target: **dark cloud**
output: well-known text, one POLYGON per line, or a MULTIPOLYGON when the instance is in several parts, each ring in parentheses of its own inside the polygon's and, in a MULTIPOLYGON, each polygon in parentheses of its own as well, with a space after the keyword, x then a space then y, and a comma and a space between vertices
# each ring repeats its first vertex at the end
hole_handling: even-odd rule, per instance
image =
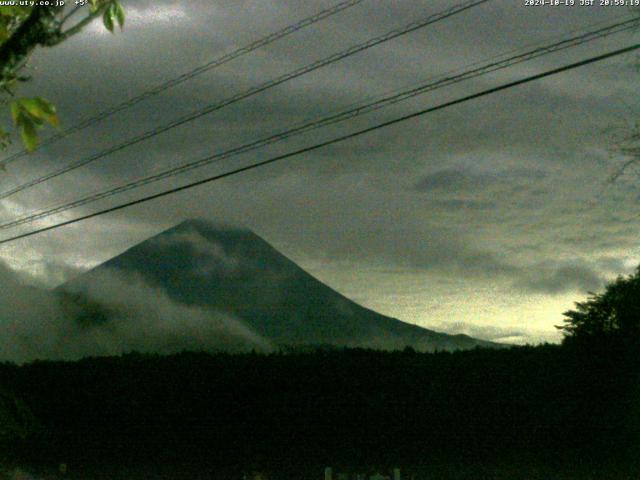
POLYGON ((450 169, 446 169, 428 175, 422 178, 416 185, 416 190, 422 192, 435 190, 464 189, 481 187, 492 182, 493 177, 488 175, 471 175, 461 171, 450 169))
POLYGON ((484 210, 491 209, 496 207, 496 203, 489 201, 483 201, 460 199, 449 199, 445 200, 433 200, 432 204, 438 207, 448 210, 484 210))
POLYGON ((605 283, 606 278, 594 268, 580 264, 567 264, 555 266, 544 265, 525 270, 521 273, 521 278, 517 279, 514 283, 515 288, 530 292, 550 294, 553 295, 573 291, 581 293, 585 293, 599 290, 605 283))
POLYGON ((474 171, 467 167, 465 171, 461 168, 456 169, 450 168, 439 170, 424 176, 416 183, 415 188, 418 192, 424 193, 434 191, 462 192, 473 191, 497 185, 519 186, 524 181, 539 181, 546 178, 547 174, 540 169, 516 167, 506 171, 474 171))
MULTIPOLYGON (((0 248, 0 254, 15 267, 30 270, 51 284, 69 277, 69 272, 89 267, 186 218, 197 217, 249 226, 296 260, 345 265, 357 272, 374 268, 461 275, 470 291, 490 281, 507 297, 514 290, 552 295, 598 287, 602 277, 637 260, 637 181, 618 186, 597 197, 612 165, 606 130, 638 104, 632 58, 621 57, 457 106, 338 145, 158 201, 0 248), (578 259, 607 257, 622 260, 582 265, 578 259)), ((0 219, 5 221, 23 213, 59 203, 173 166, 231 148, 394 90, 407 87, 507 51, 558 38, 595 22, 605 22, 625 13, 617 9, 585 8, 525 8, 518 2, 500 0, 372 49, 212 114, 0 203, 0 219)), ((314 2, 211 1, 134 0, 127 2, 129 16, 124 34, 110 35, 97 25, 58 48, 36 52, 31 63, 32 82, 23 93, 43 95, 56 103, 66 126, 332 4, 330 0, 314 2)), ((14 164, 0 178, 2 190, 238 92, 425 15, 450 6, 446 0, 394 2, 372 0, 184 84, 14 164)), ((123 195, 122 201, 201 178, 237 165, 263 159, 547 69, 618 47, 633 38, 625 34, 443 89, 359 118, 123 195)), ((112 199, 56 217, 63 220, 117 202, 112 199)), ((374 300, 384 292, 371 290, 362 298, 374 300)))

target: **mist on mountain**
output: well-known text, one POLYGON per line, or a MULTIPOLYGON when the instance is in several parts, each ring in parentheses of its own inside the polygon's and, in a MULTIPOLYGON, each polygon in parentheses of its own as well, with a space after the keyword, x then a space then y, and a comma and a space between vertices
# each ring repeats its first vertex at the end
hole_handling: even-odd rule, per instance
POLYGON ((278 348, 329 345, 340 347, 363 347, 393 350, 410 346, 420 351, 451 350, 496 345, 464 335, 450 335, 429 330, 379 314, 355 303, 313 277, 250 230, 191 220, 182 223, 136 245, 123 253, 51 290, 29 286, 20 275, 4 265, 0 266, 0 280, 4 287, 0 292, 0 356, 2 360, 21 362, 37 359, 75 359, 87 356, 115 355, 132 351, 167 354, 187 350, 222 351, 271 351, 278 348))

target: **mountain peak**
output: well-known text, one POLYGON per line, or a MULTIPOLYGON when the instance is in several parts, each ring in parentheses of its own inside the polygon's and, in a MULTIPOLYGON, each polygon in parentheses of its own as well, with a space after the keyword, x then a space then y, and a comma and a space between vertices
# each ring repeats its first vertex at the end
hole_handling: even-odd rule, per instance
POLYGON ((198 219, 189 219, 142 242, 74 280, 64 287, 80 293, 95 290, 102 270, 116 271, 128 278, 138 278, 167 295, 175 304, 233 318, 258 337, 267 339, 275 344, 357 346, 392 349, 409 345, 421 350, 469 348, 487 343, 468 337, 453 336, 435 332, 382 315, 357 304, 313 277, 255 233, 246 228, 198 219))
POLYGON ((246 233, 250 232, 253 233, 249 228, 242 226, 225 222, 214 222, 209 220, 198 218, 191 218, 185 220, 174 226, 164 231, 166 232, 175 231, 182 231, 190 229, 209 232, 235 232, 239 233, 242 232, 246 233))

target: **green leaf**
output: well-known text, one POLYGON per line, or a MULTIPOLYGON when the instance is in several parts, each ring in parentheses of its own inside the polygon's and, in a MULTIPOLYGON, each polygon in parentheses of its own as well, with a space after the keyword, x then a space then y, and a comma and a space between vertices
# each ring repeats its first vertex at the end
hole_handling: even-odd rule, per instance
POLYGON ((44 121, 42 118, 34 116, 30 116, 28 117, 31 122, 37 126, 40 127, 44 125, 44 121))
POLYGON ((37 128, 42 126, 47 122, 57 127, 59 123, 55 106, 46 100, 40 97, 24 98, 11 102, 11 112, 13 120, 20 133, 24 144, 28 151, 33 151, 37 147, 38 139, 37 128))
POLYGON ((25 16, 29 14, 31 10, 31 6, 0 6, 0 15, 10 17, 21 17, 25 16))
POLYGON ((35 101, 38 105, 41 111, 48 115, 56 115, 56 108, 52 103, 41 97, 35 97, 34 99, 35 101))
POLYGON ((114 5, 116 18, 121 30, 124 28, 125 20, 125 12, 122 6, 119 1, 115 0, 114 5))
POLYGON ((30 115, 37 118, 41 118, 43 113, 38 103, 35 98, 22 98, 17 101, 20 107, 27 111, 30 115))
POLYGON ((11 103, 11 113, 14 124, 18 125, 21 112, 21 108, 19 102, 15 101, 11 103))
POLYGON ((45 121, 55 126, 59 126, 59 121, 56 112, 55 106, 46 100, 40 97, 36 97, 34 98, 24 98, 17 101, 18 107, 22 109, 31 117, 32 121, 38 125, 42 125, 45 121))
POLYGON ((24 117, 24 119, 21 123, 21 129, 20 131, 22 139, 28 151, 32 151, 36 149, 38 141, 37 129, 33 122, 28 117, 24 117))
POLYGON ((55 106, 50 102, 45 99, 40 97, 37 97, 33 99, 39 108, 43 119, 47 121, 50 124, 56 127, 59 126, 59 119, 57 115, 57 111, 55 106))
POLYGON ((115 12, 114 11, 113 4, 110 4, 105 10, 103 14, 103 22, 106 28, 112 33, 114 33, 115 12))
POLYGON ((0 6, 0 15, 7 16, 16 16, 20 14, 20 7, 16 6, 0 6))

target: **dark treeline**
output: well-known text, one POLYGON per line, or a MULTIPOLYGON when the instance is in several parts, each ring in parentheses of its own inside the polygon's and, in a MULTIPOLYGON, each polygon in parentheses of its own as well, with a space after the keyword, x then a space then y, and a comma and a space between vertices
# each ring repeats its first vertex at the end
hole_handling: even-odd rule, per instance
POLYGON ((319 478, 323 467, 363 469, 396 465, 439 478, 499 478, 489 472, 511 472, 503 478, 520 478, 515 472, 528 472, 526 478, 547 478, 550 471, 558 478, 591 478, 585 474, 604 474, 606 478, 628 478, 638 471, 634 459, 640 455, 640 357, 637 350, 601 344, 597 347, 546 346, 424 354, 412 351, 386 352, 357 349, 262 354, 185 353, 168 356, 130 354, 118 357, 84 359, 76 362, 38 362, 21 366, 0 364, 0 388, 11 391, 33 415, 30 434, 3 447, 8 461, 45 467, 65 461, 70 467, 68 476, 114 478, 130 466, 197 466, 199 472, 215 469, 236 474, 254 469, 279 473, 271 477, 319 478))

